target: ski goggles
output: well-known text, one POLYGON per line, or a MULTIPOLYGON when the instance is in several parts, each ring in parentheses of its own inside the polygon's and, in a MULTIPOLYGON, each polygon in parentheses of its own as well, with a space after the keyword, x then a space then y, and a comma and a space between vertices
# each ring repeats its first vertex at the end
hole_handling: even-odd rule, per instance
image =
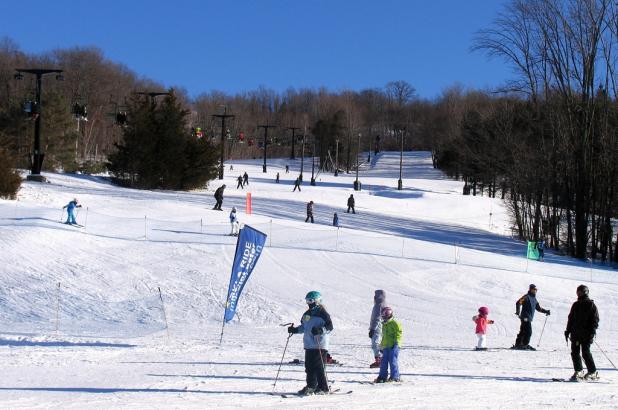
POLYGON ((305 300, 307 304, 312 304, 316 302, 317 301, 313 298, 306 298, 305 300))

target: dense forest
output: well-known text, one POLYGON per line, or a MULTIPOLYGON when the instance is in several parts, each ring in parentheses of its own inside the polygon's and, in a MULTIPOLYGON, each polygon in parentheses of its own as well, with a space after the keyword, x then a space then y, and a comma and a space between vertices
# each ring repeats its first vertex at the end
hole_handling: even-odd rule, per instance
MULTIPOLYGON (((26 54, 12 39, 0 39, 0 154, 19 168, 29 168, 32 153, 34 78, 25 74, 21 80, 14 78, 18 67, 47 67, 63 69, 63 78, 44 77, 41 112, 45 156, 44 169, 90 172, 104 171, 118 155, 132 129, 134 111, 140 101, 163 106, 165 98, 151 98, 138 93, 173 91, 173 103, 183 115, 176 128, 195 139, 206 141, 199 148, 210 161, 216 161, 222 138, 226 158, 261 158, 266 143, 269 157, 296 157, 315 153, 322 169, 333 170, 335 158, 341 172, 353 172, 358 153, 377 150, 431 150, 434 166, 465 182, 462 194, 497 196, 503 198, 511 209, 516 233, 523 239, 545 238, 551 247, 576 257, 618 262, 618 184, 618 115, 616 61, 618 30, 617 4, 606 0, 511 0, 491 26, 479 31, 471 49, 503 60, 513 68, 514 76, 497 89, 474 91, 455 84, 433 99, 419 98, 412 84, 399 80, 364 90, 289 89, 282 92, 263 87, 235 94, 212 90, 191 98, 180 86, 168 91, 159 83, 139 76, 120 63, 109 61, 97 47, 60 49, 37 55, 26 54), (223 130, 217 115, 225 113, 235 116, 227 119, 223 130), (263 125, 273 125, 265 142, 263 125)), ((191 188, 204 182, 193 175, 188 183, 176 179, 167 186, 191 188)), ((204 172, 213 177, 212 167, 204 163, 204 172)), ((184 144, 193 144, 191 137, 184 144)))

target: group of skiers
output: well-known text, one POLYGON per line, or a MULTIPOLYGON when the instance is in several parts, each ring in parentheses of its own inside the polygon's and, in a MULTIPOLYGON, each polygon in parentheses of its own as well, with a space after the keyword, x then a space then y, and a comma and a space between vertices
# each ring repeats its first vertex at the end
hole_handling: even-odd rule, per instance
POLYGON ((245 185, 249 185, 249 177, 246 171, 244 174, 237 177, 237 188, 244 189, 245 185))
MULTIPOLYGON (((314 218, 313 214, 314 208, 314 201, 308 201, 306 208, 306 216, 305 223, 309 222, 314 223, 314 218)), ((350 194, 350 197, 348 198, 347 205, 348 207, 346 213, 349 213, 351 209, 354 215, 355 213, 355 200, 353 194, 350 194)), ((339 227, 339 217, 336 211, 333 215, 333 220, 332 225, 335 227, 339 227)))
MULTIPOLYGON (((334 328, 331 318, 322 302, 322 294, 318 291, 309 291, 304 298, 308 308, 301 317, 300 325, 288 327, 288 334, 303 334, 303 345, 305 352, 305 360, 306 386, 299 391, 299 395, 326 394, 330 392, 325 367, 329 362, 329 335, 334 328)), ((401 382, 398 360, 403 332, 401 324, 394 318, 393 309, 387 305, 385 291, 380 289, 374 292, 374 302, 369 323, 369 334, 374 360, 368 367, 380 369, 374 383, 401 382)), ((574 371, 569 381, 597 381, 599 377, 590 349, 598 327, 599 315, 594 301, 590 299, 588 286, 580 285, 577 289, 577 301, 572 304, 564 334, 566 341, 571 343, 571 355, 574 371), (587 369, 584 374, 582 363, 582 356, 587 369)), ((550 315, 550 310, 543 309, 536 299, 537 287, 531 283, 527 294, 518 299, 516 303, 516 314, 522 322, 513 349, 522 350, 536 350, 529 345, 532 332, 531 324, 535 311, 550 315)), ((478 342, 475 350, 487 350, 486 341, 487 326, 495 322, 489 318, 489 307, 483 306, 478 309, 478 314, 473 317, 478 342)))
MULTIPOLYGON (((588 286, 580 285, 576 289, 577 301, 572 304, 564 334, 566 342, 571 342, 571 356, 575 373, 571 376, 570 381, 584 380, 589 381, 598 379, 598 373, 590 349, 598 328, 599 318, 598 310, 593 300, 590 299, 588 286), (584 375, 582 363, 582 355, 588 371, 584 375)), ((529 344, 532 334, 532 323, 536 311, 543 313, 548 316, 552 314, 550 310, 542 308, 536 298, 537 286, 530 283, 528 292, 516 301, 516 314, 520 320, 520 329, 515 342, 511 349, 518 350, 537 350, 529 344)), ((484 306, 478 309, 478 315, 473 316, 473 320, 476 324, 476 334, 478 338, 477 350, 487 350, 486 341, 487 325, 495 322, 488 319, 489 309, 484 306)))

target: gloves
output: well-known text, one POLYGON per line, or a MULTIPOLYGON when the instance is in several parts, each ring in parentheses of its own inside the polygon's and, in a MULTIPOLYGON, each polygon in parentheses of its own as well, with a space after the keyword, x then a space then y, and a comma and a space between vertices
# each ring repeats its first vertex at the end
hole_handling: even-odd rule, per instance
POLYGON ((313 327, 311 330, 312 335, 319 335, 323 334, 323 329, 320 327, 313 327))
POLYGON ((289 334, 293 334, 296 333, 296 327, 295 327, 292 325, 287 328, 289 329, 287 329, 289 334))
POLYGON ((374 334, 375 334, 375 330, 371 329, 373 330, 369 330, 369 338, 373 338, 374 334))
POLYGON ((545 313, 547 316, 550 316, 551 312, 550 310, 546 310, 545 313))
POLYGON ((591 343, 589 344, 592 344, 594 340, 596 334, 594 333, 593 332, 590 336, 589 342, 591 343))
POLYGON ((565 338, 565 340, 568 344, 570 334, 568 330, 565 330, 564 334, 565 338))
POLYGON ((490 320, 486 323, 490 324, 494 324, 494 321, 492 320, 490 320))

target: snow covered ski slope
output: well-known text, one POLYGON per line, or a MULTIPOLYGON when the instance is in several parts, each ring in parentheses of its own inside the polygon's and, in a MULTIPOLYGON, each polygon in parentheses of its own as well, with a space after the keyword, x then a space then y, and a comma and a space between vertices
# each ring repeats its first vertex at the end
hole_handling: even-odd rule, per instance
MULTIPOLYGON (((596 341, 616 364, 618 360, 618 272, 547 253, 544 263, 524 260, 525 245, 508 237, 510 226, 504 205, 496 198, 461 196, 462 184, 433 169, 428 152, 404 154, 404 190, 396 191, 400 155, 386 152, 359 173, 363 191, 352 191, 355 174, 317 175, 317 186, 310 186, 311 163, 305 159, 303 191, 291 192, 301 161, 269 160, 268 173, 262 173, 261 161, 233 161, 227 164, 225 181, 214 180, 206 190, 187 192, 140 191, 115 187, 102 178, 79 175, 48 174, 49 185, 25 182, 17 201, 0 201, 0 408, 127 408, 132 409, 173 408, 486 408, 617 408, 618 373, 595 345, 592 350, 602 379, 595 383, 552 383, 553 378, 568 378, 573 370, 563 335, 568 312, 580 282, 588 285, 602 317, 596 341), (285 399, 271 392, 287 336, 283 323, 298 322, 305 309, 304 294, 313 289, 321 291, 336 328, 331 335, 331 354, 345 365, 326 368, 333 387, 352 394, 285 399), (370 385, 376 374, 367 331, 374 289, 383 289, 404 331, 400 362, 403 384, 370 385), (231 236, 228 215, 232 206, 236 206, 240 221, 268 233, 267 246, 241 297, 237 318, 226 326, 222 346, 219 342, 223 310, 236 238, 231 236), (527 291, 529 283, 537 284, 539 302, 551 311, 538 351, 510 351, 519 327, 514 302, 527 291), (489 351, 476 352, 473 316, 481 305, 490 308, 489 351), (75 197, 82 205, 76 218, 83 228, 64 225, 62 207, 75 197), (214 210, 213 191, 225 182, 223 212, 214 210), (315 224, 304 223, 307 201, 315 201, 315 224), (247 171, 250 183, 244 190, 236 189, 236 177, 247 171), (253 215, 245 215, 246 192, 253 194, 253 215), (345 213, 349 194, 356 198, 356 214, 345 213), (334 211, 340 216, 340 230, 331 226, 334 211), (274 183, 278 171, 282 182, 274 183)), ((292 336, 276 388, 281 394, 297 391, 305 385, 303 367, 288 362, 303 358, 301 336, 292 336)), ((536 348, 545 316, 539 314, 533 323, 532 345, 536 348)))

